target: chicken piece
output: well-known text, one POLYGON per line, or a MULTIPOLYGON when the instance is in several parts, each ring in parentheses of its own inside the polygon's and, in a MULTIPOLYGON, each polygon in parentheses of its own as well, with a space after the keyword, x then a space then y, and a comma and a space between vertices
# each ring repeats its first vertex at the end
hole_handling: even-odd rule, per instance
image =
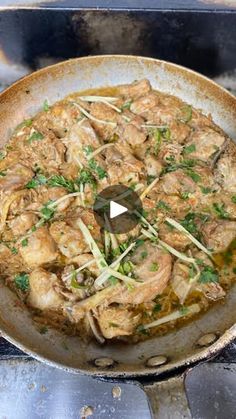
POLYGON ((56 245, 53 239, 50 235, 48 231, 47 227, 41 227, 31 234, 28 238, 28 242, 27 246, 20 246, 20 253, 24 261, 28 267, 32 269, 48 263, 53 262, 57 258, 58 254, 56 249, 56 245))
POLYGON ((116 163, 111 164, 108 169, 108 174, 109 180, 111 184, 118 184, 120 183, 129 186, 134 183, 138 183, 139 181, 139 176, 144 173, 144 164, 133 156, 132 154, 127 154, 124 158, 123 162, 121 163, 116 162, 116 163))
POLYGON ((156 247, 149 242, 145 242, 142 246, 138 247, 137 251, 132 257, 132 262, 135 266, 134 272, 139 280, 144 282, 139 282, 130 290, 124 285, 120 284, 107 287, 86 299, 69 307, 65 308, 65 312, 70 316, 71 320, 76 322, 80 320, 84 317, 85 313, 99 306, 105 307, 113 303, 126 304, 130 304, 134 305, 152 301, 155 297, 163 292, 167 285, 170 278, 172 265, 172 258, 170 254, 156 247))
POLYGON ((225 190, 231 193, 236 193, 236 148, 234 143, 230 142, 228 145, 226 150, 222 157, 219 160, 217 166, 216 172, 217 178, 220 183, 225 190))
POLYGON ((216 301, 225 297, 226 293, 219 283, 212 282, 210 283, 203 284, 205 283, 200 284, 198 283, 195 288, 197 291, 201 291, 207 298, 211 300, 216 301))
POLYGON ((21 155, 21 159, 25 165, 30 167, 34 166, 36 168, 40 167, 43 172, 50 174, 56 174, 61 164, 65 163, 65 147, 62 142, 62 141, 57 138, 52 131, 47 130, 43 135, 42 130, 36 130, 33 126, 29 133, 23 132, 22 137, 15 137, 13 145, 15 149, 20 151, 21 155), (30 138, 34 138, 35 135, 35 139, 30 140, 30 138), (40 136, 38 140, 36 136, 40 136))
POLYGON ((24 187, 27 182, 31 179, 34 173, 31 169, 24 165, 19 163, 14 166, 9 167, 9 168, 4 176, 0 176, 0 191, 12 191, 20 189, 24 187))
POLYGON ((136 125, 131 122, 131 123, 122 124, 120 127, 119 132, 120 136, 126 141, 133 147, 144 143, 147 137, 147 135, 141 127, 137 127, 136 125))
POLYGON ((84 241, 82 233, 77 228, 73 228, 63 221, 56 221, 52 223, 49 230, 51 235, 55 241, 61 253, 67 257, 72 258, 82 253, 89 251, 88 245, 84 241))
POLYGON ((169 123, 168 125, 170 132, 171 141, 177 142, 177 143, 181 144, 185 143, 191 132, 191 129, 189 125, 181 122, 179 121, 174 120, 170 122, 169 123))
POLYGON ((120 121, 122 121, 121 118, 120 114, 113 109, 109 106, 103 103, 98 103, 96 102, 91 104, 90 112, 92 116, 100 120, 104 121, 108 121, 108 124, 100 123, 93 121, 92 120, 91 124, 99 136, 101 138, 104 140, 108 140, 113 137, 113 136, 116 131, 116 124, 120 121), (114 125, 109 123, 112 122, 114 123, 114 125))
POLYGON ((150 154, 146 156, 145 161, 147 173, 149 176, 153 176, 157 177, 161 174, 163 167, 161 163, 157 158, 150 154))
POLYGON ((81 115, 80 110, 75 106, 67 101, 63 101, 58 103, 49 108, 48 112, 43 112, 39 114, 35 121, 35 125, 42 130, 44 130, 44 126, 48 130, 52 130, 57 137, 61 138, 65 137, 68 131, 73 125, 77 123, 78 119, 81 115))
POLYGON ((184 251, 189 244, 191 244, 191 242, 187 236, 181 232, 175 229, 174 230, 169 227, 166 223, 162 223, 159 228, 159 235, 160 239, 177 249, 177 250, 184 251))
POLYGON ((62 297, 55 291, 55 287, 57 286, 58 282, 57 276, 53 273, 47 271, 41 268, 39 268, 32 271, 29 276, 29 286, 30 290, 29 295, 27 299, 28 304, 35 308, 42 310, 60 310, 64 301, 62 297))
POLYGON ((210 221, 205 223, 202 229, 202 235, 207 248, 211 249, 215 253, 223 252, 227 249, 232 241, 236 236, 236 221, 221 220, 223 221, 210 221))
POLYGON ((191 178, 191 177, 184 173, 183 169, 179 169, 174 172, 168 173, 163 176, 161 181, 159 182, 158 186, 162 192, 163 191, 165 194, 172 195, 180 195, 187 192, 188 193, 194 193, 196 190, 196 183, 191 178))
POLYGON ((135 99, 141 96, 145 95, 151 91, 151 87, 150 82, 146 79, 142 79, 142 80, 129 84, 121 85, 116 88, 117 94, 129 99, 135 99))
POLYGON ((130 110, 135 114, 144 116, 147 115, 147 111, 153 108, 154 107, 158 106, 160 99, 158 94, 152 91, 136 99, 131 103, 130 110))
POLYGON ((37 223, 38 219, 38 218, 35 214, 31 213, 24 213, 18 216, 17 216, 10 221, 9 220, 8 224, 12 231, 15 236, 17 236, 24 235, 31 227, 37 223))
POLYGON ((80 232, 80 226, 79 228, 78 220, 81 218, 84 223, 89 229, 90 230, 93 237, 96 241, 97 243, 102 242, 101 230, 99 225, 96 220, 93 210, 87 208, 79 207, 72 214, 68 217, 67 222, 72 228, 77 228, 80 232))
MULTIPOLYGON (((89 146, 95 149, 101 146, 101 144, 95 132, 90 123, 87 119, 83 119, 75 125, 73 125, 68 134, 63 140, 64 143, 67 148, 66 156, 68 162, 73 162, 78 164, 76 165, 87 165, 88 163, 86 152, 86 148, 89 146)), ((102 164, 101 161, 102 160, 100 156, 96 156, 96 160, 99 159, 99 164, 102 164)))
POLYGON ((108 307, 103 309, 99 309, 97 314, 94 316, 96 317, 101 331, 103 336, 107 339, 111 339, 120 336, 127 336, 132 334, 138 323, 140 319, 141 315, 134 315, 132 312, 125 308, 113 306, 108 307))
POLYGON ((188 154, 190 158, 198 159, 206 162, 216 153, 221 150, 225 142, 225 137, 213 129, 208 127, 204 127, 206 128, 199 129, 193 132, 188 143, 186 143, 186 147, 192 147, 193 151, 188 154))
POLYGON ((106 149, 105 153, 106 159, 106 163, 108 167, 112 164, 114 163, 117 164, 121 164, 123 161, 123 154, 114 146, 115 147, 111 147, 107 149, 106 149))

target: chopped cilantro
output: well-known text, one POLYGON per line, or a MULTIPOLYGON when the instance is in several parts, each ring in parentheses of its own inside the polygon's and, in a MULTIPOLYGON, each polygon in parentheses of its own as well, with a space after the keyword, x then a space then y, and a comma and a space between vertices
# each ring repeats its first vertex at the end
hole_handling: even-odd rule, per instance
POLYGON ((98 164, 94 158, 90 159, 88 163, 90 169, 95 172, 100 180, 103 179, 108 176, 106 171, 100 166, 98 164))
POLYGON ((158 271, 159 267, 159 264, 155 262, 153 262, 150 266, 149 271, 154 272, 158 271))
POLYGON ((127 275, 133 271, 133 266, 131 262, 127 261, 126 261, 122 263, 121 263, 119 268, 119 272, 121 272, 123 274, 127 275))
POLYGON ((26 247, 28 244, 28 239, 26 238, 22 240, 21 243, 22 247, 26 247))
POLYGON ((34 131, 30 136, 28 139, 28 142, 31 143, 32 141, 36 141, 41 140, 44 138, 43 134, 37 131, 34 131))
POLYGON ((182 192, 180 195, 180 198, 184 200, 187 200, 189 198, 190 192, 184 191, 186 192, 182 192))
POLYGON ((86 156, 89 156, 94 150, 94 148, 90 145, 85 146, 83 148, 84 153, 85 151, 86 156))
POLYGON ((142 334, 145 335, 149 335, 149 331, 144 328, 144 325, 138 325, 136 329, 137 332, 142 334))
POLYGON ((132 100, 130 100, 126 102, 122 105, 120 109, 123 111, 126 110, 130 110, 131 104, 132 104, 132 100))
POLYGON ((215 269, 210 266, 205 266, 201 272, 198 282, 205 284, 203 283, 219 282, 219 277, 218 273, 215 269))
POLYGON ((187 307, 183 306, 181 307, 180 307, 179 311, 182 316, 184 316, 188 313, 189 309, 187 307))
POLYGON ((18 251, 16 247, 12 247, 11 249, 11 253, 14 255, 18 254, 18 251))
POLYGON ((228 212, 224 210, 225 204, 223 203, 213 203, 213 208, 217 216, 222 219, 228 219, 229 217, 229 216, 228 212))
POLYGON ((51 187, 63 187, 68 190, 68 192, 72 193, 75 192, 75 183, 71 180, 65 178, 64 176, 60 175, 54 175, 50 177, 48 181, 48 186, 51 187))
POLYGON ((144 240, 142 239, 137 239, 136 242, 136 247, 138 247, 144 244, 144 240))
POLYGON ((0 171, 0 177, 5 177, 6 176, 6 172, 4 171, 0 171))
POLYGON ((48 101, 46 98, 43 103, 43 110, 46 112, 48 112, 50 108, 48 102, 48 101))
POLYGON ((162 210, 169 211, 170 209, 169 205, 164 202, 165 201, 160 200, 156 205, 156 208, 162 210))
POLYGON ((4 153, 5 152, 0 152, 0 161, 4 159, 6 157, 4 153))
POLYGON ((150 185, 152 183, 155 178, 156 180, 156 176, 148 175, 147 178, 147 185, 150 185))
POLYGON ((236 273, 236 268, 235 266, 232 270, 235 275, 236 273))
POLYGON ((236 204, 236 195, 234 195, 231 197, 231 201, 236 204))
POLYGON ((162 306, 161 305, 160 303, 156 303, 154 307, 153 308, 153 314, 158 313, 160 311, 161 311, 162 306))
POLYGON ((79 184, 84 184, 82 185, 89 184, 96 185, 96 181, 94 177, 90 171, 91 170, 85 169, 81 169, 79 176, 79 177, 76 182, 79 184))
POLYGON ((36 231, 36 226, 32 226, 31 231, 34 232, 36 231))
POLYGON ((109 283, 112 285, 116 285, 118 283, 118 279, 116 277, 112 276, 111 275, 108 279, 109 283))
POLYGON ((191 169, 188 169, 184 172, 196 183, 197 183, 201 181, 201 176, 197 173, 191 169))
POLYGON ((50 200, 48 202, 44 204, 40 211, 40 212, 42 216, 45 220, 50 220, 53 216, 55 212, 55 208, 52 208, 48 206, 54 202, 50 200))
POLYGON ((189 212, 185 217, 184 220, 183 220, 180 222, 183 227, 192 234, 194 234, 198 233, 197 224, 196 226, 195 219, 196 215, 197 214, 189 212))
POLYGON ((148 255, 148 252, 146 251, 142 251, 141 254, 141 259, 145 259, 148 255))
POLYGON ((14 279, 14 283, 15 282, 17 288, 23 291, 27 291, 29 288, 29 275, 27 273, 23 272, 18 274, 17 274, 14 279))
POLYGON ((183 152, 185 155, 191 154, 192 152, 196 151, 196 147, 195 144, 191 144, 189 145, 184 147, 183 152))
POLYGON ((118 324, 113 322, 109 322, 109 327, 111 327, 116 328, 120 326, 118 324))
POLYGON ((28 182, 25 186, 28 189, 34 189, 41 185, 43 185, 47 183, 47 179, 44 175, 40 174, 38 174, 28 182))
POLYGON ((26 127, 30 127, 32 125, 33 121, 32 119, 27 119, 25 120, 18 125, 17 126, 16 128, 17 130, 22 128, 26 126, 26 127))
POLYGON ((180 122, 187 123, 192 119, 192 109, 191 105, 187 105, 183 106, 180 110, 180 115, 178 119, 180 122))
POLYGON ((200 186, 201 190, 203 194, 208 194, 212 192, 212 189, 209 187, 200 186))

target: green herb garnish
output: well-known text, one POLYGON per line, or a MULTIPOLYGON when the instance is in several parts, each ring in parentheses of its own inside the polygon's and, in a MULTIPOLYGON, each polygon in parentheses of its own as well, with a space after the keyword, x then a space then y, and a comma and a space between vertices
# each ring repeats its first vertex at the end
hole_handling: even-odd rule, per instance
POLYGON ((196 147, 195 144, 190 144, 189 146, 185 146, 183 150, 183 153, 186 155, 190 154, 195 151, 196 151, 196 147))
POLYGON ((165 201, 160 200, 156 205, 156 209, 164 210, 165 211, 169 211, 170 209, 169 205, 164 202, 165 201))
POLYGON ((40 174, 38 174, 28 182, 25 186, 28 189, 34 189, 41 185, 43 185, 47 183, 47 179, 44 175, 40 174))
POLYGON ((22 247, 24 247, 28 246, 28 238, 26 238, 22 240, 21 243, 22 247))
POLYGON ((50 177, 48 181, 48 186, 51 187, 63 187, 68 190, 68 192, 72 193, 75 192, 76 188, 75 187, 75 183, 71 180, 65 178, 64 176, 60 175, 54 175, 50 177))
POLYGON ((162 307, 160 303, 156 303, 154 307, 153 308, 153 314, 158 313, 160 310, 161 312, 162 307))
POLYGON ((83 148, 84 153, 85 151, 86 156, 89 156, 94 150, 94 148, 90 145, 85 146, 83 148))
POLYGON ((180 307, 179 311, 182 316, 186 316, 184 315, 188 314, 189 310, 187 307, 183 306, 181 307, 180 307))
POLYGON ((5 177, 6 176, 6 172, 4 171, 0 171, 0 177, 5 177))
POLYGON ((149 335, 149 331, 143 327, 145 326, 143 325, 138 325, 136 329, 136 332, 139 333, 143 334, 144 335, 149 335))
POLYGON ((130 100, 126 102, 122 105, 120 109, 123 111, 126 110, 130 110, 131 104, 132 104, 132 100, 130 100))
POLYGON ((46 112, 48 112, 50 108, 48 102, 46 98, 43 103, 43 110, 46 112))
POLYGON ((146 251, 142 251, 140 257, 141 255, 141 259, 145 259, 148 255, 148 252, 146 251))
POLYGON ((54 201, 50 200, 48 202, 44 204, 40 211, 41 214, 44 220, 48 221, 49 220, 53 217, 55 212, 55 208, 50 207, 50 206, 53 202, 54 201))
POLYGON ((195 222, 196 214, 194 213, 188 213, 182 221, 180 221, 180 223, 189 233, 193 234, 197 234, 198 232, 197 226, 195 222))
POLYGON ((186 105, 184 106, 179 110, 181 110, 181 114, 179 118, 178 119, 180 122, 187 123, 192 119, 192 107, 190 105, 186 105))
POLYGON ((208 194, 212 192, 212 189, 209 187, 200 186, 201 190, 203 194, 208 194))
POLYGON ((43 139, 44 138, 43 134, 37 131, 36 131, 32 133, 28 139, 28 142, 31 143, 33 141, 38 141, 43 139))
POLYGON ((42 334, 46 334, 48 331, 48 327, 46 326, 42 326, 39 331, 41 335, 42 334))
POLYGON ((229 217, 229 216, 228 212, 224 210, 225 204, 223 203, 213 203, 213 208, 217 216, 222 219, 228 219, 229 217))
POLYGON ((210 266, 205 266, 201 272, 200 276, 198 280, 201 283, 206 283, 219 282, 219 277, 218 273, 215 269, 210 266))
POLYGON ((231 201, 236 204, 236 195, 234 195, 231 197, 231 201))
POLYGON ((26 127, 30 127, 32 125, 33 121, 32 119, 27 119, 25 120, 18 125, 17 126, 16 128, 17 130, 22 128, 26 126, 26 127))
POLYGON ((17 274, 14 279, 14 280, 16 287, 22 291, 27 291, 29 288, 29 275, 27 273, 23 272, 18 274, 17 274))
POLYGON ((155 262, 153 262, 150 266, 149 271, 154 272, 158 271, 159 267, 159 264, 155 262))
POLYGON ((103 179, 108 176, 106 171, 100 166, 98 164, 94 158, 90 159, 88 163, 90 169, 95 172, 100 180, 103 179))

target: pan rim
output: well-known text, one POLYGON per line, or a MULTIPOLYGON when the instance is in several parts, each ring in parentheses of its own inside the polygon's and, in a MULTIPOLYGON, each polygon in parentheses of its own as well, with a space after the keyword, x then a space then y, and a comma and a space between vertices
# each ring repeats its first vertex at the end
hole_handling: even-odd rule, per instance
MULTIPOLYGON (((149 376, 158 376, 166 371, 173 373, 178 367, 188 366, 214 356, 222 349, 236 338, 236 324, 224 332, 217 342, 197 353, 189 356, 185 359, 178 361, 175 364, 149 369, 144 366, 140 371, 127 371, 122 372, 105 369, 95 370, 90 370, 88 363, 88 368, 78 368, 67 366, 62 363, 52 360, 39 354, 28 346, 21 343, 3 330, 0 325, 1 335, 21 350, 33 357, 37 360, 45 363, 50 366, 60 368, 72 373, 86 375, 94 377, 121 378, 135 378, 149 376)), ((149 57, 120 54, 110 54, 106 55, 97 55, 72 58, 40 69, 23 77, 16 81, 0 93, 0 99, 13 90, 19 88, 24 81, 33 80, 39 76, 46 74, 51 70, 63 68, 67 64, 77 62, 115 59, 121 59, 133 61, 140 60, 147 63, 156 63, 169 67, 174 70, 178 70, 184 75, 194 76, 197 79, 213 87, 217 90, 236 103, 236 97, 226 89, 202 74, 183 66, 167 61, 149 57)))

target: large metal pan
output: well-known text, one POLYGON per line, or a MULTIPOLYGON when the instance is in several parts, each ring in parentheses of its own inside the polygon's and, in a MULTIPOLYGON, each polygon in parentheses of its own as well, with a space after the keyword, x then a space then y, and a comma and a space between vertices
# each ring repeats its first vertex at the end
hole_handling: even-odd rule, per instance
MULTIPOLYGON (((227 297, 224 304, 216 305, 203 316, 182 328, 165 336, 152 339, 135 345, 109 344, 102 346, 92 342, 87 345, 77 337, 66 337, 57 331, 51 330, 45 335, 41 335, 36 329, 28 311, 16 304, 16 297, 3 283, 0 288, 0 329, 3 336, 21 349, 39 360, 72 372, 112 378, 150 376, 158 377, 161 373, 174 371, 177 367, 186 366, 208 358, 214 355, 236 337, 236 287, 232 288, 227 297), (209 339, 210 345, 203 347, 198 345, 199 338, 211 332, 216 336, 215 342, 209 339), (164 358, 157 359, 156 365, 148 366, 148 358, 162 354, 168 360, 161 365, 157 366, 164 358), (99 363, 99 358, 110 358, 99 363)), ((110 55, 79 58, 57 64, 34 73, 17 82, 0 95, 0 139, 2 145, 7 142, 12 131, 23 119, 35 114, 42 106, 43 101, 47 98, 50 104, 75 91, 98 87, 127 83, 145 77, 150 80, 154 88, 177 96, 207 113, 211 113, 214 121, 232 138, 236 138, 236 98, 210 80, 188 69, 162 61, 143 57, 110 55)), ((149 392, 153 394, 153 388, 149 388, 149 392)))

